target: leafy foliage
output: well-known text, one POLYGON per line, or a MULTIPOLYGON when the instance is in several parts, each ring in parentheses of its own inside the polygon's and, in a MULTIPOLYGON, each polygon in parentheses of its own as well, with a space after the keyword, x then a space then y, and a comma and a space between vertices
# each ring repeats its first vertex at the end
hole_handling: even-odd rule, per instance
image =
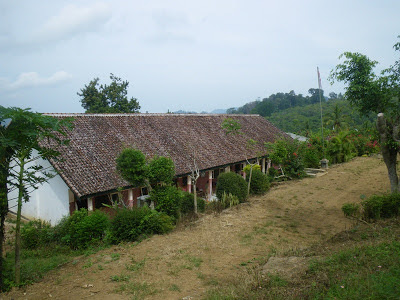
POLYGON ((148 168, 146 162, 146 158, 144 154, 139 150, 130 148, 125 148, 118 157, 116 161, 117 165, 117 170, 125 180, 126 180, 134 186, 139 186, 144 184, 148 176, 148 168))
MULTIPOLYGON (((267 192, 270 186, 269 180, 267 176, 258 168, 253 168, 251 181, 250 186, 250 193, 253 194, 257 195, 261 195, 267 192)), ((246 181, 248 181, 250 170, 246 170, 246 181)))
POLYGON ((361 204, 363 208, 363 212, 364 218, 368 220, 384 218, 388 218, 400 215, 400 193, 392 193, 394 194, 382 195, 375 195, 363 201, 361 204))
POLYGON ((99 78, 94 79, 79 92, 77 93, 81 98, 82 107, 86 110, 86 113, 138 113, 140 108, 139 102, 134 98, 130 98, 128 101, 127 92, 129 81, 122 81, 122 79, 115 76, 111 73, 110 75, 111 83, 110 85, 99 85, 99 78))
POLYGON ((227 194, 231 194, 238 197, 239 201, 241 202, 245 201, 247 194, 247 186, 246 182, 243 177, 238 174, 231 172, 222 173, 218 176, 216 188, 216 193, 217 197, 221 200, 224 192, 227 194))
POLYGON ((55 229, 62 243, 70 246, 71 248, 76 249, 86 248, 92 244, 100 241, 105 237, 105 233, 109 226, 109 219, 104 213, 99 210, 90 213, 89 215, 86 209, 82 209, 75 212, 57 225, 55 229))
POLYGON ((39 247, 45 246, 54 241, 54 234, 53 229, 49 223, 41 220, 34 220, 27 223, 23 223, 21 227, 21 234, 22 246, 27 249, 35 249, 39 247))
POLYGON ((160 156, 156 156, 149 162, 148 167, 148 171, 150 183, 153 184, 159 183, 166 184, 171 184, 174 176, 175 174, 175 166, 171 158, 160 156))
POLYGON ((173 217, 177 219, 179 218, 179 214, 181 203, 182 194, 179 189, 174 186, 157 186, 150 192, 150 197, 155 203, 155 210, 166 213, 168 215, 173 217))
POLYGON ((305 176, 304 167, 304 163, 303 158, 300 154, 302 150, 302 143, 296 140, 284 139, 279 139, 273 143, 269 143, 266 145, 269 152, 270 158, 272 162, 276 164, 281 166, 286 176, 293 178, 301 178, 305 176))
MULTIPOLYGON (((181 214, 187 214, 194 213, 194 193, 182 192, 181 206, 180 209, 181 214)), ((201 198, 197 198, 197 207, 199 212, 204 212, 205 208, 205 200, 201 198)))
POLYGON ((109 237, 108 237, 112 243, 118 243, 124 241, 135 241, 139 240, 143 237, 153 234, 163 234, 171 231, 174 227, 174 219, 162 212, 154 211, 147 207, 140 207, 142 208, 122 209, 117 210, 117 213, 111 222, 109 237))

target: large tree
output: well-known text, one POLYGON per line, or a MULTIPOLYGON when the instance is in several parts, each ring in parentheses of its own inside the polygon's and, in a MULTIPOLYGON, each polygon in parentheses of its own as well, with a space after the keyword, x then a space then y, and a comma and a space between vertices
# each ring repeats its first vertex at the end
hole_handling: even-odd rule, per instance
MULTIPOLYGON (((4 224, 5 218, 8 212, 8 196, 9 188, 14 186, 19 190, 18 203, 18 219, 20 219, 22 200, 29 201, 29 192, 28 187, 34 188, 39 184, 44 182, 48 177, 45 170, 35 164, 28 165, 38 157, 47 158, 55 158, 59 153, 55 150, 51 148, 42 146, 40 142, 43 139, 54 141, 57 144, 65 142, 64 135, 66 131, 70 128, 71 124, 69 119, 60 120, 52 117, 29 111, 29 109, 11 108, 5 108, 0 105, 0 120, 2 125, 0 127, 0 256, 0 289, 3 290, 3 260, 4 224), (41 171, 45 172, 43 176, 37 174, 41 171)), ((18 228, 16 229, 18 243, 18 228)), ((18 272, 18 265, 15 270, 18 272)))
MULTIPOLYGON (((377 128, 379 133, 381 146, 382 155, 387 168, 392 192, 400 192, 399 181, 397 171, 397 156, 399 151, 400 133, 400 60, 397 60, 394 65, 385 70, 378 75, 374 73, 374 68, 379 62, 371 60, 365 55, 358 53, 344 52, 339 59, 344 59, 343 63, 338 65, 331 73, 330 77, 332 81, 336 80, 346 83, 346 89, 345 96, 350 102, 350 103, 357 107, 361 114, 366 115, 373 113, 377 114, 377 128)), ((400 51, 400 43, 396 43, 394 47, 396 51, 400 51)))
POLYGON ((124 81, 120 78, 115 76, 111 73, 110 75, 111 83, 110 85, 104 84, 99 84, 99 78, 94 79, 79 92, 77 93, 81 98, 82 107, 86 109, 86 113, 135 113, 139 112, 140 106, 136 98, 132 98, 128 99, 127 94, 127 90, 129 85, 129 81, 124 81))

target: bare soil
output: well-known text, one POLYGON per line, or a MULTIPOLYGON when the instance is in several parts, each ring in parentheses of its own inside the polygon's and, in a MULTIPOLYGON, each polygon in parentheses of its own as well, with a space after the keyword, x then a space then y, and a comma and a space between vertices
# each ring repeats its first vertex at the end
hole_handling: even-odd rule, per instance
POLYGON ((266 260, 271 256, 278 256, 284 253, 294 253, 323 241, 352 226, 352 222, 344 217, 340 207, 347 202, 359 202, 361 195, 369 196, 373 194, 387 192, 390 188, 386 169, 381 159, 377 157, 360 157, 348 163, 331 167, 325 176, 288 182, 274 186, 266 195, 252 198, 248 202, 227 210, 218 215, 204 215, 198 220, 186 226, 181 226, 172 233, 162 236, 155 236, 138 244, 129 243, 116 246, 89 256, 79 258, 50 273, 40 282, 21 289, 15 289, 6 295, 2 295, 1 299, 87 299, 201 299, 210 288, 233 277, 243 271, 243 266, 257 260, 266 260))

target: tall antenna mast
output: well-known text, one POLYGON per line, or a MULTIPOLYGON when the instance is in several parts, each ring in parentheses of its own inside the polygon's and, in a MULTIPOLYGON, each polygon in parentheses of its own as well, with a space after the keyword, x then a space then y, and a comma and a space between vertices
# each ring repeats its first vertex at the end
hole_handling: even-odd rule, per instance
POLYGON ((318 81, 319 93, 320 106, 321 124, 321 134, 322 146, 323 156, 325 159, 325 150, 324 143, 323 126, 323 122, 322 105, 322 98, 321 94, 322 88, 321 79, 319 69, 317 66, 318 81))

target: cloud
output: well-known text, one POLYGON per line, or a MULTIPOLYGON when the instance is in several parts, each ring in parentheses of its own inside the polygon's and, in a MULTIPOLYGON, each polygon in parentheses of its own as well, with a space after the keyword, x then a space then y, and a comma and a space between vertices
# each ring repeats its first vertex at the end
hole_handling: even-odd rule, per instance
POLYGON ((36 72, 29 72, 21 73, 15 81, 11 82, 4 78, 0 78, 0 90, 17 90, 25 88, 35 87, 42 86, 51 86, 69 80, 73 76, 68 73, 64 71, 58 71, 49 77, 42 77, 36 72))
POLYGON ((49 43, 65 40, 90 32, 94 32, 102 30, 104 25, 111 19, 112 14, 110 6, 105 3, 100 2, 89 6, 79 6, 72 4, 62 7, 60 11, 49 17, 33 12, 30 18, 24 18, 23 12, 11 14, 13 18, 9 16, 5 21, 0 21, 0 51, 15 51, 15 49, 27 51, 44 46, 49 43), (20 18, 24 19, 24 23, 15 23, 20 18), (2 28, 9 28, 3 31, 2 28))
POLYGON ((50 18, 35 34, 35 39, 43 41, 49 41, 58 40, 67 37, 69 37, 86 32, 92 32, 98 30, 99 26, 107 22, 111 16, 111 11, 109 6, 104 3, 97 3, 88 7, 81 7, 71 4, 64 7, 60 12, 60 13, 50 18))

